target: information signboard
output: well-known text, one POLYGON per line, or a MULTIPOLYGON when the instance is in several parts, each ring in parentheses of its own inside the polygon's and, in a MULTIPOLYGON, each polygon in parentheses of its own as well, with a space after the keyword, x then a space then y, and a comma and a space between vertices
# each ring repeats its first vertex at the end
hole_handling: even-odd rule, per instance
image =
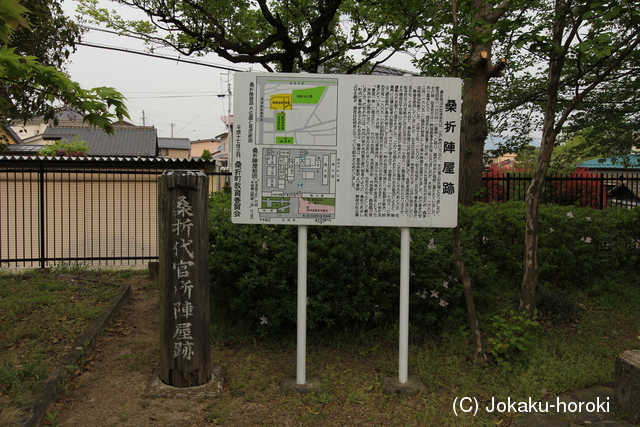
POLYGON ((232 220, 236 223, 307 225, 344 225, 412 227, 455 227, 457 223, 461 79, 448 78, 271 73, 235 73, 234 130, 232 145, 232 220))

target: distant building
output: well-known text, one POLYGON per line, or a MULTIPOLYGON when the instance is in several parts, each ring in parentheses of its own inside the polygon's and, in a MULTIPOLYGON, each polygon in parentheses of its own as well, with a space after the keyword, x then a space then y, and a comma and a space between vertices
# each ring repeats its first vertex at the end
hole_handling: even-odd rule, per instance
POLYGON ((156 128, 150 127, 128 126, 114 126, 112 135, 98 128, 83 126, 62 126, 58 127, 47 127, 43 132, 30 137, 18 144, 7 146, 7 152, 13 154, 35 154, 46 145, 58 141, 72 142, 76 137, 86 142, 89 147, 88 156, 115 156, 138 157, 156 157, 158 153, 158 141, 156 128))
POLYGON ((191 142, 188 138, 163 138, 158 138, 158 151, 159 155, 169 158, 183 158, 187 159, 192 157, 191 142))
POLYGON ((214 137, 214 138, 191 141, 191 155, 193 158, 197 158, 201 157, 204 150, 208 150, 213 156, 222 150, 221 141, 219 137, 214 137))
POLYGON ((631 174, 635 176, 640 175, 640 155, 636 154, 630 154, 622 156, 614 158, 613 157, 589 160, 581 163, 578 167, 586 168, 595 173, 605 173, 609 174, 614 173, 618 173, 631 174))

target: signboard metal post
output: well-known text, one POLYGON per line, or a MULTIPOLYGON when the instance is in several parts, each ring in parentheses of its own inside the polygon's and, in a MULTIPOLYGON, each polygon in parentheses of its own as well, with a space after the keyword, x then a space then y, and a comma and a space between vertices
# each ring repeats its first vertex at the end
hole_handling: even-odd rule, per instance
POLYGON ((296 384, 306 384, 306 329, 307 307, 307 226, 302 225, 298 227, 298 284, 297 307, 297 357, 296 384))
POLYGON ((399 372, 398 381, 402 384, 406 383, 408 378, 408 347, 409 325, 409 291, 410 269, 410 228, 406 227, 401 227, 401 254, 400 277, 400 303, 399 310, 400 314, 399 323, 399 372))
POLYGON ((296 385, 310 381, 306 376, 307 252, 307 225, 325 225, 401 227, 399 375, 396 384, 412 383, 412 379, 408 374, 409 290, 410 227, 454 228, 458 221, 458 196, 461 79, 407 76, 366 76, 278 73, 236 73, 234 111, 232 219, 233 223, 296 225, 298 229, 297 369, 296 385))

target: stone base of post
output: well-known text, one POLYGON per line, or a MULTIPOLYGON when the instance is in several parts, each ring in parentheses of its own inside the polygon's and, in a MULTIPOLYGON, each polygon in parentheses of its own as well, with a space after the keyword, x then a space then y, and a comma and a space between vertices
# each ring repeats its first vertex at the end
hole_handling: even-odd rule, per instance
POLYGON ((396 394, 407 395, 418 395, 427 389, 418 376, 414 375, 408 375, 406 383, 400 383, 398 377, 392 377, 380 376, 379 379, 383 394, 388 395, 396 394))
POLYGON ((157 372, 154 372, 153 376, 143 395, 148 398, 192 398, 194 399, 218 397, 222 392, 226 368, 222 366, 214 366, 211 370, 211 379, 205 384, 199 386, 185 387, 174 387, 163 383, 160 378, 157 372))
POLYGON ((297 384, 296 379, 292 378, 284 378, 279 383, 279 387, 280 391, 285 393, 292 392, 302 394, 308 394, 313 392, 318 393, 322 392, 321 386, 321 382, 320 378, 307 378, 306 383, 302 384, 297 384))
POLYGON ((626 415, 628 422, 635 425, 640 423, 640 350, 629 350, 618 355, 615 364, 614 406, 616 410, 626 415))

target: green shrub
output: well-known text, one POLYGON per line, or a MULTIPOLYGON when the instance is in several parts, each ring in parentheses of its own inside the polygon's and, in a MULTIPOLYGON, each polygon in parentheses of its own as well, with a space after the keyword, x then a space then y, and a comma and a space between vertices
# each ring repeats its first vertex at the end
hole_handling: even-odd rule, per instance
MULTIPOLYGON (((293 226, 231 224, 230 194, 217 193, 211 196, 210 215, 212 314, 214 325, 229 333, 294 338, 297 307, 297 228, 293 226)), ((307 325, 310 330, 322 333, 359 329, 370 329, 397 323, 398 316, 400 259, 400 231, 396 228, 309 226, 308 231, 308 292, 307 325)), ((598 211, 587 208, 541 206, 540 282, 548 283, 551 289, 599 289, 615 271, 617 277, 637 278, 640 229, 639 210, 610 210, 598 211)), ((524 202, 510 202, 461 207, 459 212, 464 263, 471 276, 476 307, 485 319, 494 315, 519 297, 524 249, 524 202)), ((452 254, 452 231, 447 229, 412 229, 411 234, 410 320, 413 331, 426 331, 430 334, 446 329, 465 329, 467 322, 462 286, 458 281, 452 254)))
POLYGON ((39 154, 49 156, 59 156, 82 157, 86 156, 90 148, 85 141, 76 136, 71 142, 64 140, 59 140, 47 145, 39 151, 39 154))
POLYGON ((566 292, 564 292, 558 289, 539 289, 536 295, 536 306, 541 315, 553 322, 572 322, 576 321, 581 309, 577 304, 573 302, 566 292))
MULTIPOLYGON (((297 306, 297 228, 289 226, 261 225, 237 225, 230 222, 230 195, 214 194, 210 209, 211 245, 212 309, 214 322, 239 331, 255 331, 259 335, 283 334, 291 336, 295 330, 297 306)), ((314 226, 308 228, 308 290, 307 325, 310 330, 327 331, 362 327, 367 328, 396 323, 398 317, 400 254, 400 232, 395 228, 349 227, 326 227, 314 226)), ((426 326, 449 324, 464 324, 466 318, 461 286, 456 284, 451 248, 451 234, 449 230, 416 230, 412 233, 410 308, 412 324, 426 326)))
POLYGON ((511 367, 512 363, 520 359, 532 345, 534 337, 532 330, 539 326, 535 312, 532 319, 525 313, 520 313, 512 310, 504 310, 498 315, 493 316, 490 323, 489 334, 487 340, 489 344, 488 350, 493 356, 499 365, 505 367, 511 367))

